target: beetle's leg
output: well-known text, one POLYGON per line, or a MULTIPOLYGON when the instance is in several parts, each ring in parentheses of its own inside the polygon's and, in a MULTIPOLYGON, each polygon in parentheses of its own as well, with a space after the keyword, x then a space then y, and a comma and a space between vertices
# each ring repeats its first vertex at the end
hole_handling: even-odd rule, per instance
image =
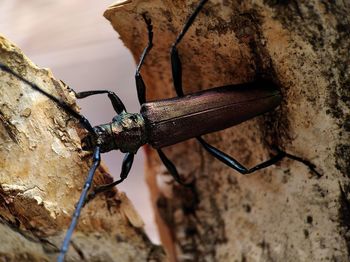
POLYGON ((106 90, 94 90, 90 91, 76 92, 72 90, 75 94, 78 99, 86 98, 86 97, 99 94, 108 94, 108 98, 109 98, 115 111, 119 114, 124 111, 126 111, 126 109, 122 101, 121 100, 114 92, 106 90))
MULTIPOLYGON (((181 40, 187 31, 190 26, 191 26, 197 15, 208 0, 201 0, 195 10, 190 16, 187 20, 182 30, 177 37, 171 48, 171 55, 172 73, 174 85, 176 92, 179 97, 184 96, 182 88, 182 72, 181 63, 176 46, 181 40)), ((158 149, 157 151, 159 156, 161 160, 168 170, 169 172, 175 180, 182 185, 187 185, 182 182, 177 170, 175 166, 166 156, 162 150, 158 149)))
POLYGON ((190 186, 193 184, 187 184, 182 181, 180 176, 177 170, 175 165, 170 161, 161 149, 158 149, 157 151, 160 158, 162 162, 169 172, 174 179, 175 181, 184 186, 190 186))
POLYGON ((279 149, 276 150, 279 152, 283 152, 285 155, 285 157, 299 162, 307 166, 310 170, 312 172, 319 178, 323 175, 316 170, 316 165, 307 160, 297 156, 292 155, 288 153, 284 152, 279 149))
MULTIPOLYGON (((140 58, 140 59, 139 63, 137 67, 135 76, 137 89, 138 98, 140 105, 141 105, 146 102, 146 97, 145 93, 146 91, 146 87, 142 78, 140 71, 143 64, 146 56, 149 52, 153 46, 153 30, 152 32, 153 27, 151 21, 151 19, 147 18, 146 14, 143 14, 143 17, 147 26, 148 34, 148 43, 143 52, 140 58)), ((157 150, 159 156, 161 160, 175 181, 179 182, 181 184, 185 185, 181 180, 181 179, 175 166, 166 156, 163 151, 159 149, 160 150, 157 150)))
POLYGON ((62 100, 50 94, 35 84, 27 80, 20 75, 15 72, 7 66, 3 64, 0 63, 0 69, 9 73, 30 86, 35 90, 44 95, 53 101, 68 113, 79 120, 80 124, 91 133, 95 133, 94 129, 90 123, 85 117, 74 110, 66 103, 62 100))
POLYGON ((142 78, 140 71, 145 59, 145 58, 153 46, 153 41, 152 43, 153 37, 153 30, 152 32, 153 27, 150 19, 146 17, 146 14, 142 15, 147 26, 148 34, 148 43, 143 52, 140 58, 140 60, 136 70, 135 76, 137 91, 138 98, 140 105, 141 105, 146 102, 146 87, 142 78))
POLYGON ((309 168, 311 172, 315 173, 319 177, 323 176, 316 170, 315 165, 308 161, 299 157, 289 154, 281 150, 277 149, 278 154, 268 160, 261 163, 249 169, 245 167, 236 160, 231 157, 220 150, 207 143, 206 141, 199 137, 197 139, 209 153, 222 162, 242 174, 247 174, 252 173, 260 169, 268 167, 280 161, 284 158, 288 158, 302 163, 309 168))
POLYGON ((95 172, 98 167, 100 164, 101 157, 100 156, 100 148, 101 147, 97 146, 94 151, 93 156, 93 164, 89 171, 89 173, 87 177, 82 191, 80 197, 73 215, 73 217, 70 225, 65 236, 62 246, 60 250, 60 253, 57 261, 59 262, 63 262, 64 260, 65 254, 67 253, 72 234, 77 224, 80 213, 83 206, 84 205, 87 194, 91 186, 95 172))
POLYGON ((180 97, 184 96, 184 93, 182 87, 182 69, 181 60, 180 60, 176 46, 178 45, 186 33, 191 25, 192 25, 199 12, 200 12, 204 5, 208 0, 201 0, 194 11, 188 18, 180 33, 178 35, 175 41, 172 45, 171 50, 171 57, 172 73, 174 86, 177 94, 180 97))
POLYGON ((134 153, 126 153, 123 160, 122 165, 120 176, 120 179, 113 182, 109 184, 102 185, 97 187, 90 193, 86 199, 85 205, 87 203, 94 198, 97 194, 111 190, 113 187, 119 184, 124 181, 127 177, 131 169, 133 163, 134 157, 134 153))

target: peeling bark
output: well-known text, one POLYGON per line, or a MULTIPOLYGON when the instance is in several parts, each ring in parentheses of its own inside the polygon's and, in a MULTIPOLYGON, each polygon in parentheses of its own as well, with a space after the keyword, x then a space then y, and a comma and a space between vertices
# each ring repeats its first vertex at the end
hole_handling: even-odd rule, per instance
MULTIPOLYGON (((0 70, 0 190, 0 261, 55 261, 66 230, 70 222, 74 207, 78 199, 92 160, 91 154, 81 150, 80 139, 85 133, 74 118, 52 101, 12 75, 0 70)), ((166 259, 162 248, 152 244, 143 231, 143 222, 124 193, 115 191, 94 199, 83 209, 77 229, 65 261, 162 261, 166 259)), ((78 111, 73 93, 61 82, 55 79, 49 70, 37 68, 15 45, 0 36, 0 62, 6 65, 29 81, 36 84, 51 94, 65 101, 78 111)), ((103 163, 98 170, 94 180, 94 185, 101 185, 112 181, 103 163)))
MULTIPOLYGON (((238 174, 211 157, 193 140, 167 148, 165 152, 173 160, 184 179, 195 181, 195 194, 174 183, 168 184, 169 175, 160 162, 154 150, 146 147, 148 180, 153 192, 153 204, 157 211, 157 219, 163 242, 174 261, 349 261, 349 180, 350 168, 349 105, 350 101, 349 52, 350 4, 345 1, 332 2, 326 1, 221 1, 209 1, 178 48, 183 64, 183 85, 186 93, 221 85, 246 82, 252 80, 258 75, 272 80, 281 87, 284 99, 280 107, 275 111, 226 130, 205 136, 209 142, 248 166, 252 166, 270 157, 272 145, 278 146, 291 153, 312 161, 323 175, 320 179, 311 174, 306 167, 294 161, 286 160, 274 166, 247 176, 238 174)), ((198 1, 186 1, 135 0, 122 1, 107 10, 105 14, 137 61, 147 41, 147 32, 141 14, 145 13, 153 20, 154 34, 154 46, 146 60, 142 73, 147 87, 147 100, 171 97, 175 95, 172 85, 169 52, 171 45, 198 1)))

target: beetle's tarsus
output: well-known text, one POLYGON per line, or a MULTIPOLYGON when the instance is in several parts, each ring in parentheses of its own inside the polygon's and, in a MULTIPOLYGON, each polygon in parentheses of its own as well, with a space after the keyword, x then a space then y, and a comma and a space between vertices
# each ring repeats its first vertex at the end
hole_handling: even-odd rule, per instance
POLYGON ((316 165, 307 160, 297 156, 289 154, 290 153, 285 153, 287 158, 297 161, 303 164, 309 168, 309 170, 317 176, 317 178, 320 178, 324 175, 320 173, 316 170, 316 165))

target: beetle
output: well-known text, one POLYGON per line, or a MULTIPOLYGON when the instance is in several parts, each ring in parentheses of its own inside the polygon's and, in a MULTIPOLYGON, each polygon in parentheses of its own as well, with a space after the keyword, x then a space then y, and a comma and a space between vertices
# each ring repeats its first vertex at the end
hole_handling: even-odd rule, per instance
POLYGON ((240 123, 259 115, 272 110, 280 104, 282 97, 278 86, 272 82, 258 77, 253 82, 219 87, 191 94, 185 95, 182 88, 182 68, 177 47, 207 0, 201 0, 186 22, 171 48, 171 61, 173 81, 177 97, 158 101, 146 102, 146 87, 140 72, 145 59, 153 45, 153 31, 151 20, 146 14, 142 15, 148 30, 148 43, 140 57, 135 76, 138 99, 141 106, 140 113, 128 113, 122 101, 114 92, 106 90, 97 90, 75 93, 76 97, 80 99, 99 94, 107 94, 117 114, 110 123, 93 127, 85 117, 71 108, 68 104, 45 91, 35 84, 28 81, 4 64, 0 64, 1 69, 13 75, 50 99, 54 101, 67 112, 79 120, 82 126, 88 131, 88 135, 82 139, 82 149, 93 152, 93 162, 85 182, 81 195, 74 212, 72 220, 62 245, 58 261, 63 261, 69 246, 70 240, 78 220, 82 207, 97 194, 109 190, 126 179, 133 164, 134 155, 141 146, 147 143, 157 150, 159 157, 175 180, 186 187, 173 163, 163 152, 161 148, 192 138, 196 138, 206 151, 225 164, 242 174, 248 174, 276 163, 284 158, 289 158, 300 162, 309 167, 311 171, 320 176, 313 164, 306 160, 277 149, 277 154, 272 158, 257 165, 250 169, 245 167, 233 158, 206 142, 201 135, 221 130, 240 123), (120 178, 112 183, 97 187, 88 195, 95 172, 100 163, 101 154, 113 150, 119 150, 125 154, 121 169, 120 178))

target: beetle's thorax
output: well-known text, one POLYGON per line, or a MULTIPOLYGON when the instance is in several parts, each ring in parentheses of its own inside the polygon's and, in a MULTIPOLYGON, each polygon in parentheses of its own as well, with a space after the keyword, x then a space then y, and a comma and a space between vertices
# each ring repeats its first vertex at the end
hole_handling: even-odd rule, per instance
POLYGON ((137 113, 131 113, 123 112, 113 118, 112 122, 94 127, 96 135, 89 134, 86 138, 83 139, 83 144, 86 144, 84 149, 91 150, 99 143, 102 152, 107 152, 113 150, 119 150, 122 152, 128 152, 135 153, 140 147, 146 143, 146 136, 144 120, 141 114, 137 113))

